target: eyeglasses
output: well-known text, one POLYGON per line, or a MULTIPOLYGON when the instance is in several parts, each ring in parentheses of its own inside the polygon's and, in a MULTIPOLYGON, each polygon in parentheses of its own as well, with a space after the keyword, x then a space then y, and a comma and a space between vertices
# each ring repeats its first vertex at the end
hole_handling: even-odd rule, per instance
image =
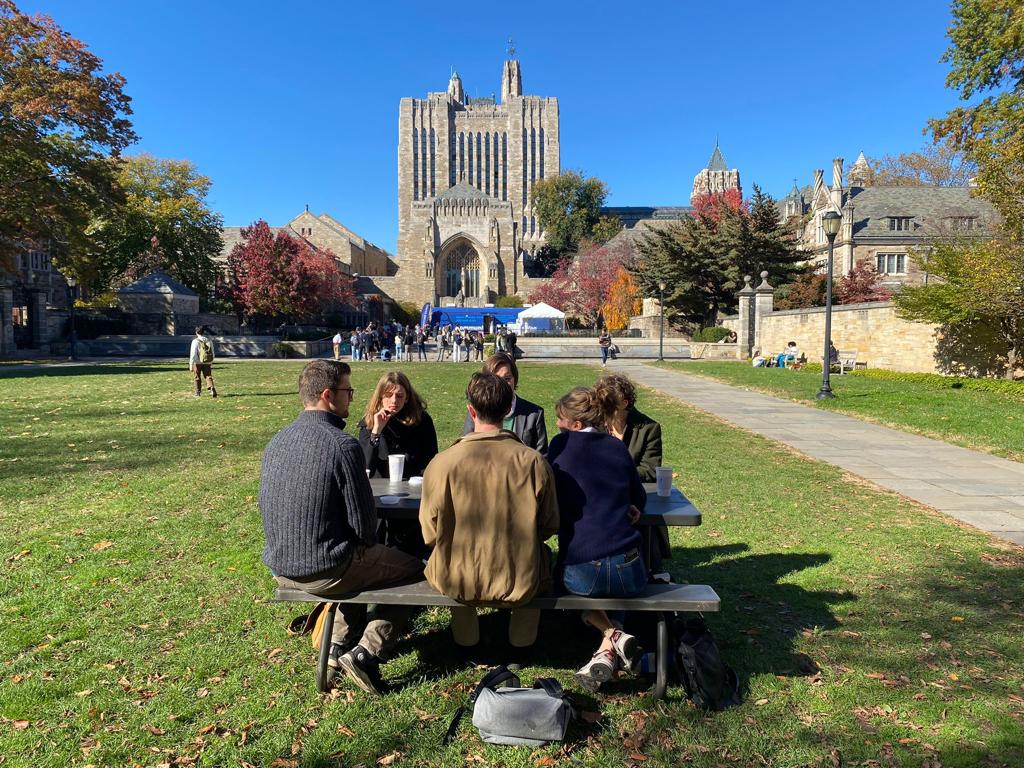
POLYGON ((332 391, 343 391, 347 392, 350 399, 352 399, 354 396, 355 389, 350 387, 348 388, 343 388, 337 387, 339 388, 332 388, 332 391))

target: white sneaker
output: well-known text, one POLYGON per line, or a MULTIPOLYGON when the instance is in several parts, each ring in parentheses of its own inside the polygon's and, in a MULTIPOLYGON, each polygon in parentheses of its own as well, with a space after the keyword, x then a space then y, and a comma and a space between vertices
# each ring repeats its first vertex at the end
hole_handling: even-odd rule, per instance
POLYGON ((636 656, 637 642, 635 637, 626 633, 619 629, 615 629, 609 637, 619 661, 621 661, 622 667, 629 670, 633 669, 637 660, 636 656))
POLYGON ((616 653, 610 650, 599 650, 592 657, 590 661, 574 674, 574 681, 587 691, 596 692, 602 683, 612 679, 616 663, 616 653))

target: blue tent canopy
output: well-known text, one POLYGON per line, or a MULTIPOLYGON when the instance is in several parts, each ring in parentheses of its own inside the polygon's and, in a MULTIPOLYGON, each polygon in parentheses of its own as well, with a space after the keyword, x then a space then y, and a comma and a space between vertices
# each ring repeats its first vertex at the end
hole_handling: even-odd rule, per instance
POLYGON ((507 308, 501 307, 443 307, 433 309, 431 323, 442 326, 449 324, 462 326, 470 329, 479 330, 484 327, 484 316, 492 317, 494 322, 500 325, 514 324, 519 314, 524 309, 520 307, 507 308))

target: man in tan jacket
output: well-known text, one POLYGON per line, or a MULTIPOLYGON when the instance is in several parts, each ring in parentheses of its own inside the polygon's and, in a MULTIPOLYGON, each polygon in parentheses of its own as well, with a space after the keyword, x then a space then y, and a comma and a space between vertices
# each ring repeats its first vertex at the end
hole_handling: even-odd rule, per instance
MULTIPOLYGON (((475 429, 433 459, 424 472, 419 518, 425 543, 434 548, 424 572, 428 582, 438 591, 467 605, 452 609, 452 632, 458 646, 475 646, 480 640, 475 606, 516 608, 551 587, 550 552, 542 542, 558 532, 559 520, 552 469, 538 452, 524 445, 514 434, 501 428, 503 418, 510 408, 514 393, 507 383, 492 373, 474 373, 467 388, 468 411, 475 429)), ((533 609, 512 610, 508 640, 513 647, 531 646, 536 638, 540 611, 533 609)))

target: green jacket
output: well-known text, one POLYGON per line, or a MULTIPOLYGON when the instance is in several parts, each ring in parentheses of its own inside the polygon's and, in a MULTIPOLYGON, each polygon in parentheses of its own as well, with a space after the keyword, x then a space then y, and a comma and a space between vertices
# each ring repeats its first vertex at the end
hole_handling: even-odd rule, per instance
POLYGON ((662 464, 662 437, 660 424, 634 408, 630 409, 627 416, 625 433, 623 439, 636 466, 642 482, 654 482, 656 474, 655 469, 662 464))

